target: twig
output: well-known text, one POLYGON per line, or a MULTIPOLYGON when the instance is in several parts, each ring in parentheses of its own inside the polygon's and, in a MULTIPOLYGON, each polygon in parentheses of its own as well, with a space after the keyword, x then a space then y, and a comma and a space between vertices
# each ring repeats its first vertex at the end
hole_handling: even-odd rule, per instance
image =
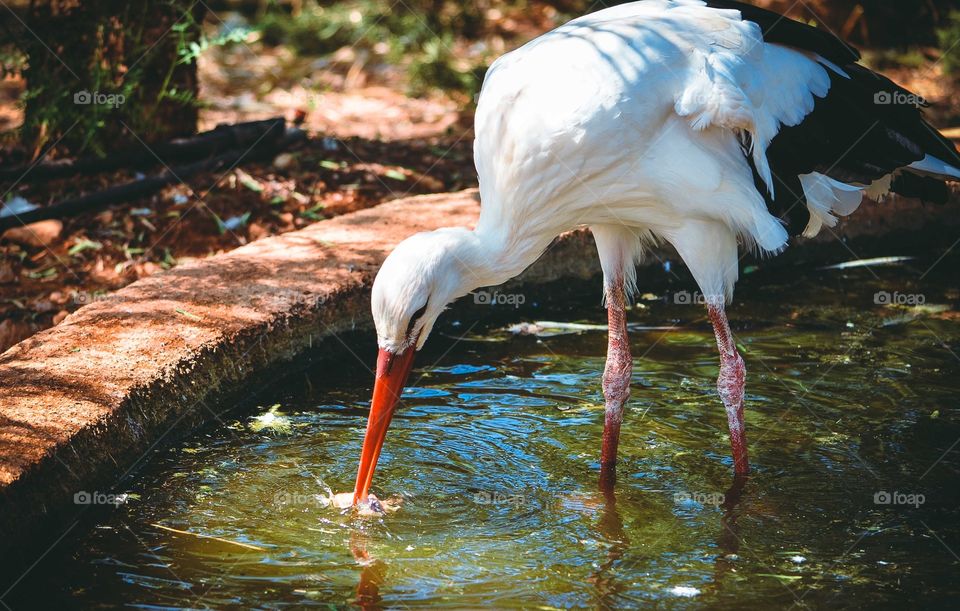
POLYGON ((234 149, 213 157, 187 165, 165 170, 159 174, 128 182, 47 206, 16 214, 0 217, 0 232, 9 228, 49 219, 61 219, 84 213, 99 211, 114 204, 130 201, 153 193, 169 185, 180 183, 191 176, 203 171, 212 171, 237 164, 241 161, 255 160, 272 155, 306 138, 305 132, 297 128, 291 128, 275 137, 265 137, 263 142, 258 143, 252 151, 245 149, 234 149))
POLYGON ((0 181, 10 181, 22 178, 22 182, 33 182, 66 177, 78 174, 93 174, 125 168, 145 168, 157 165, 161 161, 168 165, 198 160, 239 148, 248 148, 257 142, 272 136, 281 137, 284 131, 285 121, 281 116, 271 119, 233 124, 221 124, 211 130, 192 136, 154 144, 148 149, 143 146, 115 152, 103 157, 89 157, 43 161, 32 166, 26 165, 0 168, 0 181))
POLYGON ((192 532, 181 530, 155 523, 151 523, 151 526, 175 533, 199 538, 210 539, 220 542, 258 551, 267 551, 266 549, 255 545, 244 543, 234 541, 210 535, 194 533, 192 532))

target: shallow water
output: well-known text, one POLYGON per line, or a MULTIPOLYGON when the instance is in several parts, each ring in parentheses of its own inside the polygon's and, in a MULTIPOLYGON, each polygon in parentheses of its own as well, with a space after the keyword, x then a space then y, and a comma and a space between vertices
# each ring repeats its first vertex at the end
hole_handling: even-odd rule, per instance
MULTIPOLYGON (((325 493, 352 488, 370 393, 369 363, 350 360, 279 383, 252 410, 242 411, 159 453, 122 492, 130 494, 122 505, 99 514, 55 547, 3 602, 36 608, 45 603, 148 607, 416 606, 621 607, 642 602, 667 607, 739 608, 764 604, 778 607, 948 606, 958 595, 960 428, 960 337, 954 259, 917 280, 936 258, 889 267, 745 276, 729 313, 748 368, 747 431, 755 473, 745 482, 733 482, 723 409, 715 393, 717 351, 700 307, 681 304, 665 289, 630 312, 630 323, 675 328, 633 332, 634 388, 622 431, 619 476, 615 497, 597 492, 598 457, 603 416, 599 382, 607 339, 601 330, 534 339, 448 319, 421 358, 387 439, 373 487, 380 497, 402 496, 402 509, 384 518, 358 518, 323 506, 325 493), (923 293, 922 309, 876 305, 875 292, 923 293)), ((538 312, 538 318, 603 324, 604 314, 592 293, 571 309, 538 312)))

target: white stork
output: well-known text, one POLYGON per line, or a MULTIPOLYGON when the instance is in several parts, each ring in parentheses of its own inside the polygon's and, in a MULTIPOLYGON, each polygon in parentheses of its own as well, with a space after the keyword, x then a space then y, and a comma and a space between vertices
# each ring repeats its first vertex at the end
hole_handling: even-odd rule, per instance
POLYGON ((586 225, 593 233, 601 263, 609 328, 608 353, 602 381, 606 412, 601 457, 601 483, 612 485, 624 405, 628 398, 632 364, 626 328, 625 304, 635 290, 635 265, 651 243, 669 242, 689 268, 705 299, 720 353, 718 390, 727 414, 735 473, 746 474, 749 469, 743 419, 745 371, 725 314, 738 274, 738 246, 773 255, 786 248, 790 229, 810 236, 856 209, 864 196, 874 199, 892 191, 931 200, 947 198, 946 180, 960 180, 960 156, 954 146, 922 118, 922 99, 857 63, 860 53, 829 33, 752 6, 727 0, 644 0, 598 11, 572 21, 499 58, 486 74, 476 111, 474 152, 480 187, 481 211, 476 229, 446 228, 414 235, 401 243, 386 259, 373 285, 372 306, 379 347, 375 386, 353 499, 354 504, 365 502, 389 423, 414 359, 446 305, 477 288, 502 284, 530 266, 559 234, 586 225))

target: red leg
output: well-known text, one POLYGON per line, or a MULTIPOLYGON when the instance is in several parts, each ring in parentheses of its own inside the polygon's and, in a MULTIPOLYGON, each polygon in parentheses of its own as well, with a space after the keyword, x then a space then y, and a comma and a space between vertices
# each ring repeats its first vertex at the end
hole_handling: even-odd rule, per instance
POLYGON ((717 383, 718 392, 726 409, 735 473, 741 475, 749 473, 749 461, 745 434, 743 406, 746 370, 743 360, 737 350, 723 306, 711 304, 707 306, 709 317, 713 325, 720 354, 720 371, 717 383))
POLYGON ((618 443, 624 405, 629 397, 632 364, 627 333, 624 289, 622 275, 610 285, 605 287, 608 315, 608 352, 603 377, 602 385, 605 402, 605 418, 601 457, 600 488, 606 490, 612 490, 616 477, 616 467, 618 443))

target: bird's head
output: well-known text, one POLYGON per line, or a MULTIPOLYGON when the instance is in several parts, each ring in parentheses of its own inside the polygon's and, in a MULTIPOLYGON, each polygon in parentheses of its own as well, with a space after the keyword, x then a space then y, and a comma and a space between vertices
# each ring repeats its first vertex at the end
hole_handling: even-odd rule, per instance
POLYGON ((379 348, 392 354, 402 354, 409 350, 419 350, 424 344, 441 312, 453 301, 476 287, 469 261, 474 259, 471 246, 474 234, 465 228, 445 228, 433 231, 418 233, 401 242, 385 260, 373 284, 371 306, 378 339, 379 348))
POLYGON ((373 474, 392 414, 411 369, 415 352, 422 347, 440 314, 450 302, 484 284, 483 276, 477 271, 484 268, 474 233, 464 228, 446 228, 413 235, 400 243, 384 262, 374 282, 372 294, 372 311, 377 333, 379 350, 373 397, 354 495, 354 503, 366 500, 373 474))

